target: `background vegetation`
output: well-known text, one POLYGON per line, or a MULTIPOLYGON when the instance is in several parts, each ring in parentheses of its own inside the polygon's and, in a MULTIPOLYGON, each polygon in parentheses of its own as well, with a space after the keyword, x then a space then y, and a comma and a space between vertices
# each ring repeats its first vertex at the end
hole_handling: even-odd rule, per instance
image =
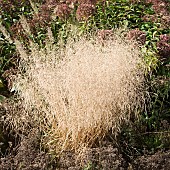
MULTIPOLYGON (((23 0, 13 1, 0 0, 0 17, 1 22, 0 43, 0 95, 1 107, 5 107, 6 100, 14 100, 13 95, 14 89, 12 89, 13 75, 16 74, 19 64, 20 58, 19 54, 16 50, 14 39, 18 39, 25 47, 29 52, 29 39, 35 43, 39 44, 39 48, 44 48, 47 37, 48 28, 51 28, 54 44, 60 42, 64 47, 68 37, 73 34, 80 37, 84 34, 92 33, 97 35, 101 41, 101 44, 105 42, 108 36, 112 35, 116 29, 121 28, 121 33, 126 39, 137 41, 136 46, 138 46, 143 54, 145 63, 147 67, 145 75, 150 99, 145 110, 141 114, 139 120, 132 119, 130 124, 126 124, 122 127, 117 144, 121 153, 129 160, 133 159, 137 156, 147 153, 153 153, 161 149, 165 151, 170 149, 170 61, 170 0, 107 0, 103 1, 91 0, 85 1, 81 0, 77 1, 71 0, 61 2, 56 0, 47 1, 39 0, 29 1, 23 0), (29 29, 24 28, 24 22, 26 18, 29 29), (21 16, 24 19, 20 20, 21 16)), ((2 151, 2 156, 6 153, 10 145, 8 140, 3 138, 6 132, 5 128, 1 128, 2 134, 0 138, 3 144, 2 151)), ((12 138, 13 148, 15 144, 14 138, 10 136, 8 139, 12 138)), ((0 116, 3 117, 3 111, 0 116)))

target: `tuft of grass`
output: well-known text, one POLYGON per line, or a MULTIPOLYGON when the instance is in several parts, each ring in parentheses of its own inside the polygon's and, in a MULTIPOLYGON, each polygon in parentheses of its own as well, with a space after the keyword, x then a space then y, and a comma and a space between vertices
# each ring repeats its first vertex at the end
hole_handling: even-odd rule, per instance
POLYGON ((78 39, 70 39, 65 46, 60 47, 53 44, 51 38, 47 42, 45 48, 41 49, 35 44, 30 41, 30 53, 26 52, 20 42, 16 41, 16 47, 21 55, 20 70, 15 79, 13 87, 23 108, 22 112, 18 112, 19 116, 13 118, 16 129, 22 127, 25 131, 29 130, 28 125, 34 126, 37 124, 44 134, 44 143, 52 150, 58 153, 66 150, 79 149, 85 146, 92 147, 94 143, 101 140, 109 133, 116 135, 120 130, 122 122, 127 122, 133 115, 137 116, 145 104, 144 91, 144 76, 145 72, 142 63, 142 58, 139 51, 134 47, 133 43, 129 43, 124 41, 116 35, 115 35, 102 44, 94 37, 90 39, 82 37, 78 39))

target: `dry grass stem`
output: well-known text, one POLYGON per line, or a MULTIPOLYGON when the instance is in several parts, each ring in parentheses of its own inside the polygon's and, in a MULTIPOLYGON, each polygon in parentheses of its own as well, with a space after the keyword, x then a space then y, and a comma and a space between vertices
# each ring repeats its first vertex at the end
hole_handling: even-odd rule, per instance
POLYGON ((1 22, 0 24, 0 30, 3 34, 5 37, 8 42, 9 40, 9 43, 13 43, 13 40, 12 40, 10 35, 6 29, 2 24, 1 22))

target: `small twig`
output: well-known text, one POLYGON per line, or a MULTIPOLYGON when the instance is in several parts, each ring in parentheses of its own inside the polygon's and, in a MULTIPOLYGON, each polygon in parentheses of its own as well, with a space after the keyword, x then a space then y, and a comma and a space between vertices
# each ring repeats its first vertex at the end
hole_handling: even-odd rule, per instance
POLYGON ((162 132, 147 132, 139 134, 137 134, 137 136, 142 135, 153 134, 157 134, 170 133, 170 131, 166 131, 162 132))

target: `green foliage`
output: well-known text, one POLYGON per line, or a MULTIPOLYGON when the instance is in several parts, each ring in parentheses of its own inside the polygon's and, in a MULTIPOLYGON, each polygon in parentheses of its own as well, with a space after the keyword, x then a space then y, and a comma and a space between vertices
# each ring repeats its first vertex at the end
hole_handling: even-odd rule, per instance
POLYGON ((0 8, 1 10, 0 15, 1 13, 1 18, 0 18, 5 26, 6 26, 7 29, 9 29, 11 25, 20 19, 20 15, 30 16, 31 11, 31 7, 29 1, 24 0, 14 1, 9 0, 9 2, 3 0, 1 3, 1 8, 0 8))
POLYGON ((1 93, 0 94, 4 94, 4 91, 6 94, 7 88, 5 82, 3 76, 2 78, 3 73, 11 67, 14 67, 15 65, 15 57, 16 55, 15 46, 14 44, 10 44, 9 42, 5 40, 4 36, 0 33, 0 89, 1 93))
POLYGON ((13 66, 13 58, 15 51, 15 46, 14 44, 10 44, 10 43, 6 41, 2 35, 1 33, 0 36, 1 36, 0 39, 1 39, 0 42, 0 49, 1 47, 0 56, 0 74, 1 74, 10 67, 13 66))
POLYGON ((130 2, 126 0, 109 0, 111 1, 107 1, 104 3, 98 3, 96 7, 96 12, 93 17, 89 18, 91 19, 87 21, 87 26, 91 28, 92 29, 94 29, 95 26, 97 29, 112 29, 117 28, 123 26, 125 26, 132 29, 137 28, 142 28, 144 23, 143 22, 142 17, 147 14, 153 14, 154 12, 150 6, 149 4, 145 4, 144 2, 141 2, 129 5, 130 2))
POLYGON ((106 5, 104 6, 103 7, 100 3, 97 7, 97 13, 94 18, 95 24, 99 29, 111 29, 119 27, 123 25, 125 25, 130 28, 135 28, 139 26, 141 22, 142 19, 140 18, 144 15, 142 12, 146 6, 141 4, 142 5, 137 4, 129 5, 129 2, 125 1, 117 0, 115 1, 106 1, 106 5))
POLYGON ((152 71, 157 69, 158 65, 158 56, 153 50, 149 49, 145 48, 147 47, 142 47, 144 48, 141 48, 142 53, 143 53, 145 65, 146 65, 146 75, 152 71))
MULTIPOLYGON (((9 33, 10 31, 10 27, 19 20, 21 14, 22 15, 29 16, 31 12, 30 9, 31 9, 29 4, 28 1, 20 0, 22 1, 6 1, 4 0, 0 2, 0 23, 2 23, 6 28, 9 33)), ((5 92, 6 93, 5 91, 7 91, 7 88, 2 77, 2 74, 7 70, 10 68, 15 66, 14 59, 16 56, 15 46, 13 43, 9 43, 5 38, 1 32, 0 33, 0 78, 3 85, 3 88, 1 88, 1 94, 5 92)))
POLYGON ((90 162, 82 169, 85 170, 92 170, 94 168, 91 162, 90 162))

